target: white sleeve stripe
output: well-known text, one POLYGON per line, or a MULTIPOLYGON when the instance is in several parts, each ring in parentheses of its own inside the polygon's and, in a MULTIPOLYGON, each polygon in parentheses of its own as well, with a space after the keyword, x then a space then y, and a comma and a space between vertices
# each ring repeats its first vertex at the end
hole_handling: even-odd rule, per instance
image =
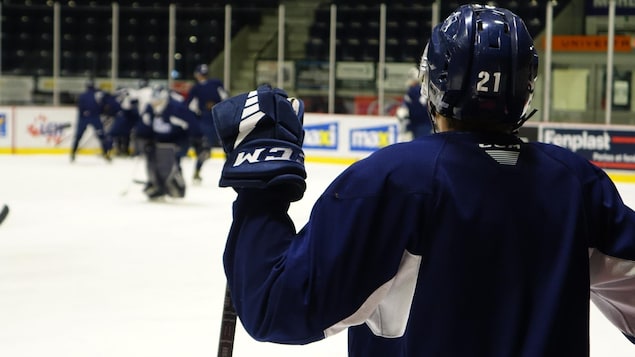
POLYGON ((590 256, 590 276, 591 300, 609 321, 623 332, 631 336, 635 336, 635 308, 633 304, 635 288, 635 262, 621 259, 605 255, 597 250, 593 250, 590 256))
POLYGON ((198 98, 193 98, 190 103, 188 107, 188 109, 196 113, 198 113, 198 98))
POLYGON ((374 334, 381 337, 393 338, 402 336, 405 332, 411 308, 422 258, 405 250, 399 268, 395 276, 372 293, 355 313, 330 327, 324 331, 325 337, 331 336, 351 326, 366 323, 374 334))
POLYGON ((173 125, 178 126, 184 129, 185 130, 187 130, 188 126, 189 126, 187 122, 187 121, 184 120, 175 116, 170 116, 169 120, 173 125))

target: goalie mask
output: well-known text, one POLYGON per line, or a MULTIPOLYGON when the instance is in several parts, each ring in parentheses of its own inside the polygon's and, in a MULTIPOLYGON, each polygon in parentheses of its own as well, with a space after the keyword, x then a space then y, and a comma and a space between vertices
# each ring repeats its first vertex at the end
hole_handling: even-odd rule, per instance
POLYGON ((151 96, 150 100, 150 104, 155 114, 156 113, 162 113, 168 103, 169 99, 169 91, 163 86, 158 85, 153 87, 151 96))
POLYGON ((465 5, 460 7, 442 23, 434 28, 430 39, 424 50, 420 66, 420 73, 422 84, 421 94, 427 99, 430 110, 446 117, 458 120, 508 124, 514 128, 520 127, 533 113, 528 113, 535 86, 538 66, 538 56, 531 37, 524 23, 518 16, 507 10, 490 6, 474 5, 465 5))

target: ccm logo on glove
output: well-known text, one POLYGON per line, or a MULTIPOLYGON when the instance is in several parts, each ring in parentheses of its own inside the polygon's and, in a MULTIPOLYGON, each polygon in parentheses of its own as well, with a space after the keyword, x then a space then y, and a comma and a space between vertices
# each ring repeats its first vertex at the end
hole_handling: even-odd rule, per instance
POLYGON ((236 153, 236 158, 232 166, 235 167, 241 165, 246 162, 249 163, 257 163, 263 161, 279 160, 290 161, 294 161, 300 163, 304 163, 304 155, 302 151, 298 152, 289 148, 281 147, 272 147, 270 148, 257 148, 252 151, 241 151, 236 153))

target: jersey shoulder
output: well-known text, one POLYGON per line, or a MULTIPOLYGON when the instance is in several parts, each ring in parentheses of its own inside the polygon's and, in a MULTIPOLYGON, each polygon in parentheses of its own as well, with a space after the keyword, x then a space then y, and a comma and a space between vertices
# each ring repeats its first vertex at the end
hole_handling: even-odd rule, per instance
POLYGON ((593 164, 586 158, 573 152, 569 149, 552 144, 537 142, 532 142, 527 144, 527 145, 543 154, 552 160, 556 164, 575 172, 579 175, 586 176, 595 177, 599 174, 604 174, 603 170, 593 164))
POLYGON ((404 194, 421 193, 432 188, 421 184, 424 182, 430 182, 433 178, 436 159, 443 146, 443 139, 431 137, 407 142, 393 144, 376 151, 367 157, 355 163, 345 170, 334 182, 334 189, 358 196, 373 196, 388 189, 395 193, 399 191, 404 194))

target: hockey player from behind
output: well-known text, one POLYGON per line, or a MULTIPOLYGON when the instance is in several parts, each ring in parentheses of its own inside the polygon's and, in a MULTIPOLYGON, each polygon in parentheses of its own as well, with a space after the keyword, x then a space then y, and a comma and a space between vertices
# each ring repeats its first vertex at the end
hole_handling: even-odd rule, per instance
POLYGON ((190 90, 186 99, 186 103, 190 109, 195 113, 199 119, 203 137, 193 138, 192 145, 196 154, 196 160, 194 174, 194 182, 201 182, 200 172, 204 162, 210 157, 212 147, 220 146, 212 121, 211 110, 214 105, 228 98, 228 94, 224 88, 223 83, 218 79, 208 77, 209 70, 207 65, 201 64, 196 67, 194 74, 196 82, 190 90))
POLYGON ((391 145, 350 166, 335 179, 315 203, 307 223, 298 232, 287 212, 291 202, 301 199, 305 189, 301 106, 278 89, 261 88, 232 98, 215 106, 212 113, 228 157, 219 184, 236 189, 232 223, 223 259, 229 287, 238 316, 248 333, 257 340, 289 344, 308 344, 348 329, 349 355, 357 357, 436 356, 536 357, 589 356, 589 299, 631 340, 635 333, 635 212, 625 205, 608 175, 585 159, 564 148, 542 143, 521 141, 515 133, 527 119, 538 68, 538 59, 533 41, 521 19, 506 9, 464 4, 433 30, 421 60, 422 90, 428 102, 437 133, 408 142, 391 145))
POLYGON ((128 89, 124 88, 119 88, 113 93, 106 96, 106 100, 107 114, 113 118, 113 123, 107 131, 107 136, 112 141, 113 151, 115 151, 117 156, 128 156, 130 153, 130 149, 132 130, 135 124, 139 119, 138 111, 131 103, 131 97, 128 89))
MULTIPOLYGON (((130 145, 133 138, 138 134, 143 137, 144 133, 136 133, 134 129, 139 127, 141 115, 149 103, 152 92, 152 88, 147 79, 143 78, 139 80, 136 88, 120 88, 110 97, 110 107, 114 112, 115 119, 113 124, 109 130, 109 136, 113 139, 114 145, 118 155, 122 156, 126 156, 130 154, 130 145)), ((132 154, 136 155, 141 151, 135 140, 132 154)))
POLYGON ((142 114, 140 123, 137 128, 140 134, 138 138, 143 148, 146 159, 148 182, 143 192, 151 199, 156 199, 167 195, 171 197, 180 198, 185 196, 186 185, 183 179, 180 162, 181 158, 187 154, 191 132, 199 132, 198 123, 194 115, 182 102, 172 98, 168 89, 162 86, 155 86, 148 104, 142 114))
POLYGON ((104 99, 105 93, 95 87, 95 82, 91 79, 86 82, 86 90, 79 95, 77 105, 78 112, 77 125, 71 149, 71 162, 74 162, 79 147, 79 143, 88 126, 92 126, 93 129, 100 142, 102 151, 102 155, 107 161, 111 161, 110 154, 111 144, 105 133, 103 124, 100 117, 103 113, 105 104, 104 99))

